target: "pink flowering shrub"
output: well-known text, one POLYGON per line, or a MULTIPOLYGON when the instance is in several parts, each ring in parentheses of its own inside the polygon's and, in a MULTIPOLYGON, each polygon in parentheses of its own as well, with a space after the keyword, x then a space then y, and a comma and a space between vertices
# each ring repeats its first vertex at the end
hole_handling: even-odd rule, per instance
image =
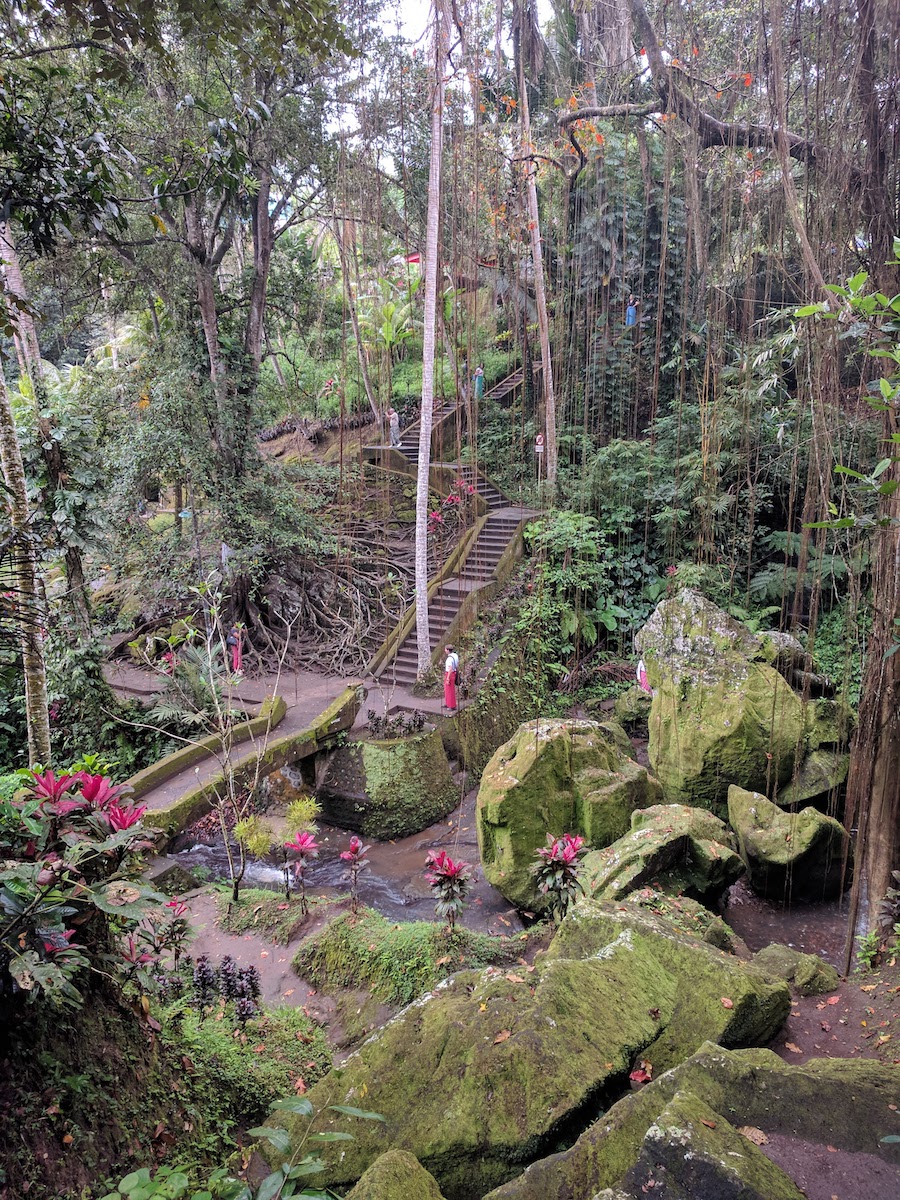
POLYGON ((318 857, 319 845, 310 831, 297 832, 295 839, 284 843, 285 849, 294 851, 296 857, 293 867, 294 877, 299 886, 301 905, 301 911, 304 916, 308 914, 308 903, 306 895, 306 873, 310 864, 318 857))

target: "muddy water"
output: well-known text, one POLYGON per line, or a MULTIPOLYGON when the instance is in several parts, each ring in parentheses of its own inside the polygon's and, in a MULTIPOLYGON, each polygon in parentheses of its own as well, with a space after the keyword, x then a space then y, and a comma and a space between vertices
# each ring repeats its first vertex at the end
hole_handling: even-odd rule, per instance
MULTIPOLYGON (((448 818, 411 837, 391 842, 370 841, 369 868, 359 876, 361 901, 393 921, 434 920, 434 903, 423 872, 427 852, 433 849, 444 849, 455 859, 462 858, 472 865, 472 883, 460 923, 475 931, 509 935, 524 928, 516 912, 485 879, 479 862, 474 817, 475 792, 471 792, 448 818)), ((322 823, 317 839, 321 846, 318 858, 307 873, 307 889, 313 895, 334 895, 348 892, 344 865, 338 855, 349 846, 349 833, 322 823)), ((166 860, 186 868, 205 867, 212 879, 228 880, 227 860, 221 838, 193 842, 183 834, 177 844, 184 846, 166 860)), ((250 860, 242 886, 280 890, 284 885, 282 869, 276 858, 250 860)))
POLYGON ((748 945, 754 952, 774 942, 785 944, 802 952, 816 954, 833 965, 840 967, 846 938, 848 896, 835 900, 806 905, 784 905, 760 898, 753 893, 745 880, 740 880, 727 893, 721 908, 722 917, 748 945))

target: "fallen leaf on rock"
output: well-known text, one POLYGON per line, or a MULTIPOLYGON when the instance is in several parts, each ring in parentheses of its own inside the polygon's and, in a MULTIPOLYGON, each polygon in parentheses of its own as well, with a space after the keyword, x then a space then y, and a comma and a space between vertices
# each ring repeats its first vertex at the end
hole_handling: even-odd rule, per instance
POLYGON ((701 1123, 705 1126, 711 1129, 715 1129, 717 1126, 716 1122, 701 1118, 701 1123))
POLYGON ((498 920, 503 924, 508 927, 512 924, 506 919, 502 916, 498 916, 498 920))
POLYGON ((833 1153, 838 1153, 838 1149, 830 1144, 826 1146, 826 1151, 833 1153))
POLYGON ((803 1052, 801 1048, 795 1044, 791 1042, 785 1042, 785 1048, 793 1053, 802 1054, 803 1052))
POLYGON ((735 1006, 733 1000, 727 997, 722 997, 721 1002, 722 1006, 727 1009, 731 1009, 735 1006))
POLYGON ((767 1144, 769 1140, 766 1134, 761 1130, 755 1127, 749 1126, 743 1126, 738 1129, 738 1132, 757 1146, 761 1146, 767 1144))
POLYGON ((511 1030, 505 1029, 500 1032, 495 1038, 493 1044, 498 1044, 506 1041, 511 1035, 511 1030))
POLYGON ((524 982, 524 978, 520 976, 511 972, 505 975, 506 980, 512 983, 520 983, 524 982))
POLYGON ((482 1002, 479 1006, 479 1011, 484 1012, 487 1008, 487 1004, 482 1002))

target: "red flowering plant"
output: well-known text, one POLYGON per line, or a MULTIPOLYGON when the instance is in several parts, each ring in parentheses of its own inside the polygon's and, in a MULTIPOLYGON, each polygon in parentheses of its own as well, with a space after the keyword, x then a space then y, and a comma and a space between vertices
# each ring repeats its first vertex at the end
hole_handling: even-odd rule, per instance
POLYGON ((425 877, 431 886, 432 893, 435 899, 435 910, 436 916, 447 920, 448 932, 453 933, 456 921, 464 906, 464 900, 471 883, 471 865, 461 860, 455 861, 444 851, 429 851, 426 861, 425 877))
POLYGON ((114 785, 106 776, 78 770, 58 773, 44 770, 21 773, 22 786, 11 799, 0 799, 0 1003, 0 1009, 42 999, 61 1006, 77 1007, 82 1001, 80 978, 90 969, 108 976, 128 977, 128 939, 155 904, 166 899, 130 877, 129 854, 149 846, 139 822, 144 810, 123 803, 124 787, 114 785))
POLYGON ((294 841, 285 841, 284 846, 286 850, 292 850, 296 856, 293 866, 294 877, 299 886, 301 906, 301 911, 304 916, 308 914, 308 903, 306 895, 306 873, 311 863, 318 857, 319 845, 310 831, 297 832, 294 841))
POLYGON ((530 869, 536 877, 539 892, 549 897, 549 907, 559 920, 563 919, 571 902, 584 890, 578 878, 581 857, 586 851, 583 837, 569 834, 556 838, 547 834, 547 846, 535 851, 538 860, 530 869))
POLYGON ((359 906, 359 874, 368 867, 367 853, 370 847, 364 845, 358 836, 352 835, 348 850, 341 852, 340 859, 348 865, 343 877, 350 884, 351 913, 357 914, 359 906))

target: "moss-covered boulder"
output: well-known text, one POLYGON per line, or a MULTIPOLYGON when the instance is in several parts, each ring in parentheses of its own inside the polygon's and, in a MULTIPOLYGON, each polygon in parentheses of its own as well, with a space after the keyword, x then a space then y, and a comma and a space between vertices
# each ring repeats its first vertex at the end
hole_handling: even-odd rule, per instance
MULTIPOLYGON (((648 1147, 648 1134, 669 1170, 679 1144, 686 1150, 681 1133, 689 1121, 692 1132, 704 1138, 700 1154, 715 1159, 714 1144, 696 1129, 697 1121, 713 1121, 724 1130, 722 1166, 730 1165, 743 1172, 748 1161, 752 1173, 743 1180, 749 1189, 758 1182, 759 1161, 745 1146, 731 1142, 729 1127, 786 1135, 848 1151, 876 1153, 888 1163, 900 1163, 900 1146, 883 1138, 900 1135, 895 1068, 870 1061, 829 1059, 811 1060, 801 1066, 788 1065, 770 1051, 761 1049, 730 1050, 706 1044, 691 1058, 632 1095, 623 1098, 586 1129, 570 1149, 533 1164, 521 1176, 491 1193, 485 1200, 567 1200, 624 1193, 628 1198, 661 1193, 642 1189, 638 1164, 648 1147), (654 1127, 667 1130, 660 1139, 654 1127), (624 1181, 634 1179, 638 1191, 624 1181)), ((707 1200, 721 1196, 754 1197, 754 1191, 695 1190, 682 1185, 661 1194, 707 1200)), ((769 1200, 795 1196, 784 1180, 772 1174, 765 1185, 775 1190, 761 1193, 769 1200)))
POLYGON ((614 708, 615 717, 625 728, 630 730, 647 727, 652 703, 652 696, 636 683, 635 684, 616 697, 614 708))
POLYGON ((548 901, 538 894, 531 870, 537 849, 545 845, 547 834, 580 833, 592 847, 607 846, 628 830, 633 811, 661 800, 660 785, 631 756, 631 745, 622 728, 613 722, 538 720, 522 725, 508 742, 499 748, 485 768, 478 796, 476 816, 480 853, 486 877, 506 898, 520 907, 541 911, 548 901))
POLYGON ((379 1156, 348 1195, 346 1200, 445 1200, 436 1181, 421 1165, 413 1155, 399 1149, 392 1149, 379 1156))
POLYGON ((740 854, 747 867, 749 883, 757 893, 768 898, 798 902, 814 902, 839 894, 850 873, 844 867, 851 850, 847 834, 840 822, 810 807, 794 812, 786 812, 759 793, 731 786, 728 793, 729 819, 738 839, 740 854))
POLYGON ((601 957, 623 947, 640 962, 654 961, 674 985, 674 1004, 666 1015, 660 1007, 657 1036, 642 1052, 657 1074, 682 1062, 707 1040, 730 1046, 758 1045, 769 1041, 782 1025, 790 1009, 790 989, 782 982, 774 980, 754 965, 741 960, 704 940, 704 922, 695 909, 667 910, 666 906, 644 907, 638 893, 623 904, 600 904, 586 900, 573 906, 546 952, 537 962, 601 957))
POLYGON ((319 785, 318 795, 323 807, 323 818, 328 822, 380 840, 388 840, 420 832, 452 811, 459 799, 439 733, 433 730, 410 737, 376 741, 359 741, 337 748, 329 758, 319 785))
POLYGON ((769 974, 793 984, 802 996, 816 995, 835 991, 841 979, 836 968, 815 955, 803 953, 785 945, 773 943, 757 952, 753 959, 756 965, 769 974))
MULTIPOLYGON (((789 1008, 789 988, 676 928, 659 915, 627 907, 583 902, 570 911, 549 948, 533 966, 459 972, 403 1010, 309 1093, 317 1112, 332 1102, 366 1107, 385 1116, 388 1127, 356 1128, 354 1143, 342 1143, 330 1160, 326 1183, 346 1187, 361 1177, 388 1142, 412 1153, 437 1180, 448 1200, 473 1200, 551 1150, 589 1107, 620 1094, 636 1061, 648 1058, 659 1072, 689 1056, 707 1037, 733 1045, 770 1038, 789 1008)), ((297 1121, 296 1134, 302 1138, 305 1123, 297 1121)))
POLYGON ((770 783, 787 784, 794 770, 797 749, 802 743, 804 717, 801 699, 774 667, 763 661, 763 641, 694 590, 684 588, 677 596, 662 600, 634 642, 645 662, 653 694, 649 726, 649 758, 668 800, 706 807, 723 815, 729 783, 763 789, 770 783))
POLYGON ((735 850, 735 841, 723 821, 706 810, 680 805, 655 805, 632 814, 631 831, 606 848, 589 852, 583 860, 582 884, 589 895, 602 899, 617 899, 634 890, 651 884, 671 893, 680 893, 708 902, 715 900, 744 872, 744 864, 735 850))
POLYGON ((776 801, 781 808, 789 808, 815 801, 817 806, 822 806, 839 793, 846 781, 849 770, 849 754, 845 751, 829 747, 821 747, 809 752, 799 765, 795 774, 788 783, 777 791, 776 801))
MULTIPOLYGON (((557 957, 531 972, 527 968, 459 972, 407 1007, 308 1093, 325 1132, 342 1127, 344 1119, 326 1112, 329 1103, 363 1106, 384 1115, 388 1126, 360 1122, 353 1142, 341 1143, 329 1158, 323 1181, 333 1187, 354 1184, 388 1144, 411 1152, 438 1181, 448 1200, 475 1200, 552 1147, 558 1133, 590 1099, 619 1092, 634 1061, 669 1019, 675 1001, 676 981, 644 947, 632 948, 621 942, 604 955, 580 961, 557 957)), ((302 1139, 306 1122, 287 1117, 290 1131, 302 1139)))

